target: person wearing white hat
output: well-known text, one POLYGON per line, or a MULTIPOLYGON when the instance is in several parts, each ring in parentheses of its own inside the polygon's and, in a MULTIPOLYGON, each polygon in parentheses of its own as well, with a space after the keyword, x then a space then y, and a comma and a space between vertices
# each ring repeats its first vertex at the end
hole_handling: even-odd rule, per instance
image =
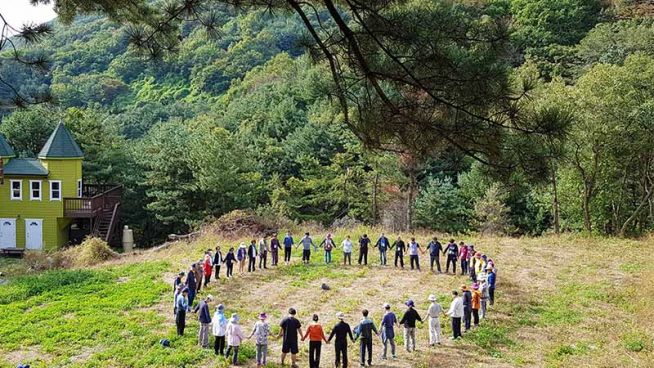
POLYGON ((257 367, 260 368, 266 365, 267 355, 268 339, 270 332, 270 327, 266 320, 268 315, 264 312, 259 314, 259 321, 256 322, 250 335, 248 338, 252 338, 254 336, 256 339, 256 353, 257 367))
POLYGON ((244 340, 245 336, 241 327, 239 323, 239 318, 237 314, 233 313, 226 328, 226 332, 228 348, 226 352, 226 357, 229 358, 233 353, 232 364, 237 366, 238 362, 238 353, 241 342, 244 340))
POLYGON ((339 321, 333 328, 327 340, 329 343, 335 336, 335 341, 334 345, 335 351, 335 367, 341 367, 342 362, 342 368, 347 368, 348 365, 347 350, 348 343, 347 338, 349 335, 350 341, 355 341, 349 324, 344 321, 345 315, 341 312, 336 314, 339 321))
POLYGON ((213 297, 209 294, 206 298, 196 305, 196 306, 193 310, 193 312, 198 314, 198 318, 200 323, 200 327, 198 335, 198 341, 200 345, 204 348, 209 348, 209 331, 211 327, 211 322, 212 322, 210 310, 207 302, 213 301, 213 297))
POLYGON ((383 349, 382 360, 387 359, 387 353, 388 345, 392 346, 391 347, 391 353, 393 358, 396 359, 395 335, 394 327, 399 327, 398 321, 396 316, 391 310, 390 304, 386 303, 383 305, 385 312, 380 325, 380 329, 381 337, 383 345, 383 349))
POLYGON ((430 346, 441 343, 441 328, 440 323, 439 316, 444 313, 443 309, 437 301, 436 295, 430 294, 428 299, 431 303, 427 311, 428 320, 429 324, 430 346))

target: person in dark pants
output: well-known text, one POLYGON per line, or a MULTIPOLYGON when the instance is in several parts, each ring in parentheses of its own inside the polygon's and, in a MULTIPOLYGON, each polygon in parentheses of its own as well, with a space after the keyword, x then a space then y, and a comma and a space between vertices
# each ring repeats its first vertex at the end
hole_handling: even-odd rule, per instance
POLYGON ((184 288, 181 294, 177 298, 175 310, 177 315, 175 316, 177 335, 179 336, 183 336, 186 324, 186 313, 189 308, 189 304, 188 300, 189 290, 188 288, 184 288))
POLYGON ((494 297, 496 281, 496 275, 493 266, 489 265, 487 267, 488 274, 487 277, 487 282, 489 286, 488 288, 490 305, 493 306, 494 304, 495 297, 494 297))
POLYGON ((462 337, 461 330, 461 320, 464 314, 463 301, 456 290, 452 292, 453 296, 453 300, 447 313, 451 318, 451 320, 453 335, 450 339, 456 339, 462 337))
POLYGON ((234 253, 234 249, 232 246, 225 257, 224 261, 226 265, 226 277, 230 279, 233 275, 233 270, 234 264, 236 261, 236 257, 234 253))
POLYGON ((224 261, 223 255, 222 255, 221 251, 220 246, 217 245, 215 249, 215 253, 213 259, 213 264, 215 275, 215 279, 220 279, 220 270, 221 266, 224 261))
POLYGON ((468 245, 467 247, 463 241, 459 243, 459 254, 461 270, 461 275, 464 275, 468 273, 468 254, 469 250, 468 245))
POLYGON ((311 251, 311 246, 313 246, 315 251, 316 246, 313 242, 311 237, 309 233, 307 232, 304 237, 300 240, 300 244, 301 244, 303 248, 302 259, 304 264, 308 264, 310 263, 311 251))
POLYGON ((269 248, 267 238, 265 235, 264 237, 260 239, 259 244, 259 269, 267 269, 267 259, 269 248))
POLYGON ((446 266, 446 273, 449 272, 450 264, 452 265, 453 273, 456 274, 456 269, 457 257, 459 252, 458 247, 455 242, 452 238, 443 252, 447 257, 446 266))
POLYGON ((197 284, 195 268, 196 268, 196 264, 192 264, 191 269, 188 273, 186 281, 186 285, 188 292, 188 306, 187 310, 190 310, 190 307, 192 307, 194 299, 196 294, 197 284))
POLYGON ((279 257, 279 251, 281 247, 279 240, 276 233, 274 233, 271 239, 270 244, 271 256, 272 266, 277 266, 279 257))
POLYGON ((309 325, 304 336, 302 338, 303 342, 308 336, 309 340, 309 368, 319 368, 320 364, 320 359, 322 342, 329 343, 325 336, 322 327, 318 322, 319 318, 317 314, 313 314, 312 319, 313 323, 309 325))
POLYGON ((215 338, 214 343, 214 350, 215 354, 223 356, 225 355, 226 333, 226 329, 228 321, 224 314, 224 304, 219 304, 214 314, 212 321, 212 332, 215 338))
POLYGON ((370 239, 367 236, 367 234, 363 234, 363 235, 359 240, 359 255, 358 264, 360 265, 362 264, 367 265, 368 248, 370 243, 370 239))
POLYGON ((475 282, 472 286, 472 299, 471 303, 473 323, 476 328, 479 324, 479 311, 481 307, 481 293, 479 289, 479 284, 475 282))
POLYGON ((462 285, 461 287, 463 303, 464 310, 463 323, 464 321, 465 332, 469 332, 471 325, 472 303, 472 293, 468 289, 466 285, 462 285))
POLYGON ((289 315, 281 321, 280 326, 281 327, 279 337, 283 337, 282 344, 281 365, 284 365, 285 360, 287 353, 291 354, 292 367, 296 367, 297 357, 297 353, 299 352, 298 341, 298 335, 303 336, 300 322, 296 317, 296 311, 294 308, 290 308, 288 312, 289 315))
POLYGON ((248 272, 253 272, 254 270, 255 272, 257 252, 258 254, 256 242, 255 240, 251 240, 251 242, 247 249, 248 265, 248 272))
POLYGON ((352 242, 350 238, 350 235, 347 235, 345 239, 344 239, 342 243, 343 255, 343 264, 346 265, 346 264, 351 265, 351 258, 353 246, 352 242))
POLYGON ((380 254, 380 265, 384 266, 387 265, 387 251, 390 247, 390 243, 388 238, 382 233, 379 238, 375 245, 378 249, 380 254))
POLYGON ((395 248, 394 266, 397 267, 398 265, 398 261, 399 259, 400 267, 404 269, 404 253, 406 249, 406 245, 401 238, 401 237, 398 236, 398 238, 393 244, 390 248, 395 248))
POLYGON ((418 252, 425 254, 424 253, 424 249, 423 251, 420 246, 412 236, 411 240, 407 246, 410 259, 411 269, 417 268, 418 272, 420 269, 419 256, 418 252))
POLYGON ((287 233, 283 241, 284 247, 284 260, 286 265, 290 264, 292 250, 293 244, 294 246, 294 241, 292 237, 290 232, 288 233, 287 233))
POLYGON ((433 273, 434 269, 434 263, 436 264, 438 273, 441 273, 440 254, 443 250, 442 246, 440 242, 438 242, 437 237, 434 237, 430 243, 428 244, 428 248, 430 256, 430 269, 433 273))
POLYGON ((340 367, 342 361, 342 367, 347 368, 348 364, 347 349, 347 337, 349 336, 350 340, 354 342, 354 340, 350 326, 344 320, 345 317, 343 313, 340 312, 336 315, 339 321, 333 328, 328 339, 329 343, 335 336, 335 341, 334 345, 335 349, 335 367, 340 367))
POLYGON ((365 366, 366 360, 366 352, 367 354, 367 364, 371 367, 372 359, 372 351, 373 333, 378 336, 379 334, 372 320, 368 318, 368 310, 364 309, 362 312, 363 318, 355 329, 355 341, 360 338, 360 362, 361 366, 365 366))

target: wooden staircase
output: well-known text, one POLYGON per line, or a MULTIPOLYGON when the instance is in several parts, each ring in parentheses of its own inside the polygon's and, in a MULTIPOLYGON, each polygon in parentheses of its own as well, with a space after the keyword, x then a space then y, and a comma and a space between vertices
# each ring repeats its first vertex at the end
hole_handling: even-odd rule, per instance
POLYGON ((91 220, 91 225, 89 233, 93 236, 100 238, 112 245, 117 238, 119 243, 120 237, 115 237, 120 220, 120 208, 122 193, 122 186, 118 185, 84 185, 81 198, 64 198, 64 216, 79 219, 86 218, 91 220))
POLYGON ((118 213, 120 207, 120 203, 115 203, 113 207, 107 207, 103 208, 101 212, 96 219, 93 231, 93 235, 98 237, 102 239, 108 243, 111 243, 112 237, 117 224, 119 218, 118 213))

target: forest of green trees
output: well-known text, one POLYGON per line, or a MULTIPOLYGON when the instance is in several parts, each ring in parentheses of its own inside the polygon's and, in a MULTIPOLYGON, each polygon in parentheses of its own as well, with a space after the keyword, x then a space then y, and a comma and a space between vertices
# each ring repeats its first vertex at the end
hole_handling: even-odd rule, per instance
MULTIPOLYGON (((56 102, 3 110, 0 131, 22 156, 33 156, 60 119, 74 132, 85 154, 85 181, 125 185, 125 222, 135 228, 141 243, 153 243, 169 233, 185 233, 202 222, 237 209, 252 209, 261 214, 330 225, 335 222, 358 221, 400 228, 417 227, 450 233, 472 231, 535 235, 556 231, 581 231, 614 235, 638 236, 654 229, 654 21, 638 1, 560 0, 482 0, 486 14, 507 20, 511 53, 509 81, 518 81, 529 88, 517 109, 561 123, 560 132, 536 144, 517 145, 516 157, 541 157, 537 176, 526 163, 505 171, 458 148, 455 143, 424 141, 433 149, 422 156, 373 146, 354 131, 330 93, 330 67, 306 51, 307 31, 298 15, 261 9, 236 10, 227 8, 217 13, 220 23, 216 38, 208 38, 203 27, 190 25, 183 28, 185 39, 176 50, 156 59, 145 58, 130 45, 128 28, 98 15, 79 16, 71 25, 56 24, 54 33, 36 45, 21 49, 27 55, 46 54, 51 62, 49 71, 42 74, 13 61, 6 52, 0 66, 0 74, 23 94, 50 92, 56 102)), ((446 9, 451 17, 463 13, 456 1, 446 9)), ((0 88, 0 98, 7 98, 12 91, 0 88)), ((421 141, 420 132, 412 140, 421 141)))

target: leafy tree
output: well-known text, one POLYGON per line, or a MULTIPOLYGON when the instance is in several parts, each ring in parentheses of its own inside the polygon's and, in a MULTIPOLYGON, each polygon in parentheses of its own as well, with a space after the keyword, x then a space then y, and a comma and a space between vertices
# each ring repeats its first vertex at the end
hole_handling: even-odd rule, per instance
POLYGON ((651 204, 654 183, 651 179, 654 147, 654 138, 651 133, 654 129, 652 125, 654 113, 651 102, 654 97, 654 90, 650 87, 654 81, 654 58, 643 55, 634 55, 627 58, 623 66, 609 65, 597 65, 582 77, 571 92, 570 100, 577 114, 569 145, 571 166, 576 173, 581 185, 581 202, 585 230, 591 231, 595 222, 602 230, 612 233, 625 234, 636 223, 641 230, 653 221, 643 216, 645 208, 651 204))
POLYGON ((576 48, 577 55, 585 65, 591 65, 597 63, 622 64, 629 55, 636 53, 642 53, 650 55, 654 55, 654 22, 650 19, 628 19, 612 22, 599 24, 589 32, 576 48))
POLYGON ((0 125, 0 130, 5 136, 18 155, 25 157, 35 157, 39 152, 56 126, 62 114, 56 109, 46 105, 39 105, 29 109, 19 110, 7 117, 5 117, 0 125))
POLYGON ((483 197, 476 201, 474 208, 474 222, 479 232, 485 235, 491 235, 504 234, 509 231, 509 209, 504 203, 506 196, 505 192, 501 188, 499 184, 493 183, 488 189, 483 197))
POLYGON ((74 135, 77 142, 84 151, 85 157, 83 164, 84 179, 91 183, 108 184, 120 184, 124 182, 126 173, 130 170, 131 163, 126 146, 127 142, 119 133, 118 127, 111 121, 111 117, 107 114, 96 110, 90 109, 69 108, 64 113, 63 119, 74 135))
POLYGON ((527 48, 538 48, 553 44, 564 45, 573 45, 580 41, 591 28, 598 22, 602 8, 600 0, 511 0, 511 11, 515 24, 515 31, 514 35, 520 44, 527 48))
MULTIPOLYGON (((503 2, 401 1, 284 1, 248 1, 235 3, 237 8, 291 11, 298 17, 311 40, 311 54, 322 59, 331 72, 332 80, 326 92, 335 97, 345 122, 356 135, 368 145, 393 150, 401 150, 422 156, 438 154, 434 147, 448 145, 474 158, 508 170, 522 157, 511 153, 512 135, 523 135, 527 140, 531 133, 547 134, 554 128, 533 125, 529 119, 523 119, 512 102, 524 95, 524 86, 509 79, 511 56, 508 41, 508 8, 503 2), (422 139, 415 139, 418 131, 422 139)), ((219 14, 235 4, 228 1, 172 1, 163 6, 156 5, 147 0, 125 1, 53 0, 63 22, 71 22, 76 15, 97 12, 110 16, 112 20, 130 24, 129 39, 138 49, 158 58, 170 50, 178 49, 188 35, 188 24, 202 24, 207 34, 217 35, 227 21, 219 14)), ((263 63, 270 54, 265 54, 269 48, 256 47, 257 42, 268 45, 272 39, 269 33, 262 31, 252 38, 255 45, 240 53, 239 43, 227 51, 235 56, 225 68, 229 76, 238 77, 246 70, 242 65, 249 66, 263 63)), ((586 21, 585 12, 569 18, 586 21)), ((592 14, 592 3, 586 13, 592 14)))
POLYGON ((470 210, 465 201, 461 196, 458 189, 452 183, 450 179, 441 180, 437 179, 430 179, 426 186, 421 192, 416 200, 415 207, 415 220, 417 226, 432 229, 443 232, 452 233, 457 233, 462 232, 468 229, 470 210))

